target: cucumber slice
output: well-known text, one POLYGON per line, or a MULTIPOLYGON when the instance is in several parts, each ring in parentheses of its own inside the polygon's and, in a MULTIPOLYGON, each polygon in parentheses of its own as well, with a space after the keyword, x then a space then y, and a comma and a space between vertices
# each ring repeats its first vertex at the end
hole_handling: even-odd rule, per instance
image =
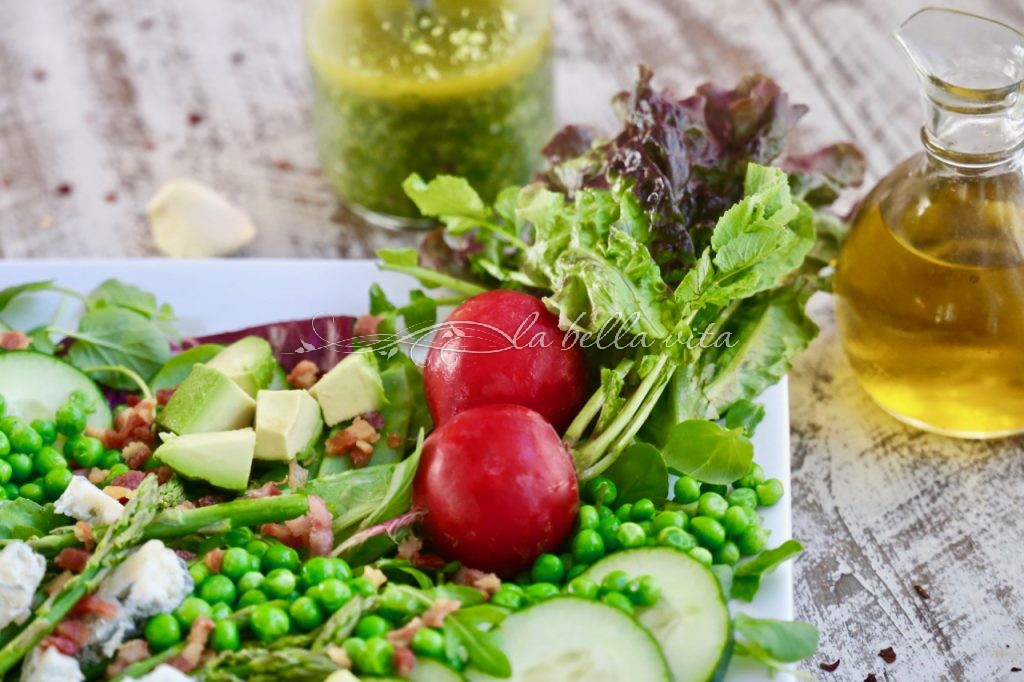
POLYGON ((409 676, 410 682, 466 682, 465 678, 458 672, 447 666, 435 660, 425 657, 419 656, 411 674, 409 676))
POLYGON ((642 610, 638 615, 639 622, 650 631, 661 646, 675 682, 704 682, 721 679, 725 673, 731 653, 731 626, 728 608, 719 583, 714 574, 700 563, 674 548, 652 547, 619 551, 597 562, 582 575, 598 583, 610 572, 621 570, 633 577, 649 575, 662 587, 662 598, 655 606, 642 610))
POLYGON ((27 421, 39 418, 53 419, 58 408, 67 401, 72 392, 79 391, 89 400, 94 411, 88 415, 87 424, 101 428, 109 428, 112 424, 112 415, 105 397, 94 381, 77 369, 58 358, 31 351, 14 351, 0 354, 0 392, 7 400, 7 412, 27 421))
MULTIPOLYGON (((557 682, 575 680, 590 682, 670 682, 671 678, 663 654, 650 634, 632 618, 620 610, 602 603, 574 597, 556 597, 510 615, 496 630, 512 668, 511 682, 557 682)), ((469 682, 483 682, 498 679, 470 668, 465 672, 469 682)))

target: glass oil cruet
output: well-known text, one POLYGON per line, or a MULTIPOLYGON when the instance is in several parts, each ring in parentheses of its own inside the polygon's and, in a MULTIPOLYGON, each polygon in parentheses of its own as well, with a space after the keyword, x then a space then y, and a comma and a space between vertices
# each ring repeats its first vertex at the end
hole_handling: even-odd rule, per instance
POLYGON ((861 203, 836 268, 836 313, 843 344, 860 383, 883 409, 905 422, 930 431, 963 438, 989 438, 1024 433, 1024 35, 1007 25, 959 11, 927 8, 910 17, 895 34, 919 76, 924 107, 923 150, 894 168, 861 203))

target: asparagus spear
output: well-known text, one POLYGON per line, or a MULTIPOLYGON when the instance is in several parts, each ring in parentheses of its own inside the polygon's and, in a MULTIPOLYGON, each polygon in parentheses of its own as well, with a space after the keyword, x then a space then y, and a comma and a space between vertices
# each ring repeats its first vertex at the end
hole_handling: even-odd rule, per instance
POLYGON ((37 644, 52 631, 82 597, 95 590, 106 576, 129 555, 131 551, 143 538, 144 531, 152 522, 158 507, 158 484, 155 476, 147 476, 140 485, 135 496, 128 504, 119 520, 105 529, 82 572, 68 580, 61 589, 48 597, 37 609, 32 620, 9 642, 0 651, 0 678, 4 675, 37 644))
POLYGON ((325 655, 298 648, 287 648, 275 650, 259 649, 252 648, 233 652, 224 652, 211 660, 198 675, 205 682, 233 682, 240 679, 252 682, 279 682, 284 679, 294 682, 320 682, 340 668, 325 655))

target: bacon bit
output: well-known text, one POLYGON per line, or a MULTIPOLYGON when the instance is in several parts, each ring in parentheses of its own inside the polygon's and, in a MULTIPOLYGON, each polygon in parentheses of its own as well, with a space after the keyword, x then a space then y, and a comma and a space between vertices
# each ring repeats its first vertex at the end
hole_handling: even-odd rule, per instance
POLYGON ((118 193, 112 190, 107 192, 104 196, 104 200, 108 203, 116 203, 118 199, 118 193))
POLYGON ((287 483, 292 489, 297 489, 303 487, 306 483, 310 473, 296 460, 292 460, 289 464, 287 483))
POLYGON ((204 564, 214 573, 220 573, 223 559, 223 549, 219 548, 213 548, 204 556, 204 564))
POLYGON ((90 551, 80 548, 69 548, 63 548, 54 561, 54 564, 59 568, 76 573, 80 573, 84 568, 91 555, 90 551))
POLYGON ((382 413, 379 411, 371 411, 362 415, 363 420, 364 419, 378 432, 384 428, 384 419, 382 413))
POLYGON ((442 626, 445 618, 450 614, 460 609, 462 605, 459 601, 441 597, 434 601, 433 605, 424 612, 422 616, 423 623, 429 627, 438 628, 442 626))
POLYGON ((195 508, 200 508, 214 505, 218 503, 218 499, 214 496, 208 496, 203 496, 197 499, 194 504, 195 508))
POLYGON ((93 594, 87 594, 78 601, 69 614, 78 617, 83 617, 93 614, 105 619, 110 619, 117 616, 119 609, 117 604, 105 600, 93 594))
POLYGON ((273 162, 273 165, 276 169, 284 171, 291 171, 295 169, 294 165, 290 161, 284 160, 278 160, 273 162))
POLYGON ((277 523, 263 524, 260 529, 261 533, 275 538, 285 544, 294 548, 307 547, 311 556, 328 556, 332 550, 334 540, 332 527, 333 517, 321 498, 315 495, 309 495, 307 499, 308 503, 308 510, 306 514, 281 524, 277 523))
POLYGON ((380 569, 367 565, 363 569, 362 577, 370 581, 378 591, 387 581, 387 577, 380 569))
POLYGON ((352 669, 352 662, 345 649, 344 648, 332 645, 325 648, 324 652, 327 657, 340 668, 347 670, 352 669))
POLYGON ((74 575, 70 570, 65 570, 51 581, 44 589, 47 594, 50 595, 54 594, 62 589, 66 584, 74 575))
POLYGON ((188 500, 184 500, 178 504, 175 508, 185 510, 191 510, 196 508, 196 505, 192 501, 188 500))
POLYGON ((156 475, 158 483, 162 485, 171 480, 175 475, 174 470, 167 466, 161 466, 149 471, 150 474, 156 475))
POLYGON ((125 397, 124 404, 129 407, 133 407, 137 406, 142 399, 139 395, 130 394, 125 397))
POLYGON ((192 672, 200 663, 210 633, 214 626, 213 620, 205 616, 199 616, 193 622, 186 640, 186 644, 181 654, 171 659, 168 664, 187 674, 192 672))
POLYGON ((282 494, 281 490, 277 487, 276 483, 271 481, 266 483, 258 488, 250 490, 246 493, 246 497, 253 499, 260 499, 268 497, 278 496, 282 494))
POLYGON ((501 580, 493 573, 485 573, 476 569, 461 567, 456 573, 453 580, 455 583, 469 586, 475 588, 486 596, 490 597, 500 589, 501 585, 501 580))
POLYGON ((349 455, 355 468, 360 468, 366 465, 373 453, 373 444, 380 440, 380 436, 376 429, 363 417, 357 416, 351 425, 339 431, 325 442, 325 453, 329 456, 349 455))
POLYGON ((231 64, 236 65, 241 65, 245 60, 245 56, 243 52, 236 51, 231 54, 230 59, 231 64))
POLYGON ((295 388, 300 389, 309 389, 317 382, 320 372, 319 367, 313 362, 309 360, 302 360, 296 364, 287 377, 288 383, 295 388))
POLYGON ((190 126, 196 126, 203 122, 204 118, 203 115, 197 112, 190 112, 187 119, 190 126))
POLYGON ((190 562, 194 560, 197 555, 193 552, 187 550, 181 549, 174 549, 174 554, 186 562, 190 562))
POLYGON ((128 444, 124 447, 121 454, 123 459, 127 466, 134 470, 138 470, 142 468, 149 459, 152 453, 152 449, 147 444, 137 441, 128 444))
POLYGON ((823 662, 818 665, 820 669, 826 672, 833 672, 838 669, 840 663, 840 659, 836 659, 833 663, 823 662))
POLYGON ((109 485, 102 490, 105 494, 123 504, 125 504, 136 496, 137 490, 117 485, 109 485))
POLYGON ((43 649, 50 647, 56 648, 65 655, 73 656, 80 652, 91 637, 91 632, 84 622, 71 618, 66 618, 58 624, 53 632, 42 640, 39 645, 43 649))
POLYGON ((139 487, 146 476, 146 472, 133 470, 121 474, 115 477, 108 488, 114 486, 133 491, 139 487))
POLYGON ((405 678, 409 676, 415 667, 416 663, 416 658, 412 651, 406 647, 395 649, 393 656, 393 666, 396 673, 399 677, 405 678))
POLYGON ((74 534, 77 540, 83 544, 87 550, 91 551, 95 544, 95 540, 93 530, 90 524, 85 521, 77 521, 74 526, 74 534))
POLYGON ((389 642, 397 648, 409 647, 416 632, 424 627, 424 621, 419 617, 415 617, 401 628, 387 632, 386 637, 389 642))
POLYGON ((160 389, 156 391, 155 397, 159 406, 166 406, 169 401, 176 391, 176 387, 174 388, 160 389))
POLYGON ((369 338, 371 340, 377 336, 380 323, 384 318, 381 316, 368 314, 359 316, 356 320, 353 327, 352 334, 353 338, 365 339, 369 338))
POLYGON ((891 646, 886 648, 879 651, 878 656, 884 660, 886 664, 891 664, 896 661, 897 657, 895 650, 891 646))
POLYGON ((413 534, 410 533, 397 544, 397 558, 411 561, 417 557, 422 549, 423 545, 422 540, 413 534))
POLYGON ((125 642, 118 648, 115 658, 107 667, 105 674, 108 679, 119 676, 127 667, 135 663, 149 658, 151 654, 147 640, 141 639, 133 639, 125 642))
POLYGON ((64 182, 58 185, 55 191, 58 197, 64 197, 68 196, 72 193, 73 189, 72 184, 64 182))
POLYGON ((138 441, 151 446, 156 442, 153 427, 155 420, 156 400, 152 398, 138 401, 132 405, 134 396, 130 396, 126 401, 130 408, 124 410, 117 415, 114 429, 99 429, 92 427, 86 428, 86 434, 101 440, 106 449, 122 450, 127 444, 138 441))
POLYGON ((0 332, 0 348, 9 351, 25 350, 29 348, 31 344, 31 338, 21 331, 10 331, 0 332))
POLYGON ((109 474, 109 470, 98 468, 100 467, 93 467, 88 470, 87 477, 90 482, 97 485, 105 480, 109 474))
POLYGON ((35 68, 31 74, 33 79, 38 82, 42 82, 46 80, 48 75, 46 70, 41 68, 35 68))
POLYGON ((865 679, 864 682, 877 682, 877 678, 875 674, 873 673, 869 673, 865 679))
POLYGON ((147 151, 152 151, 156 149, 156 142, 148 138, 143 141, 143 149, 147 151))
POLYGON ((925 599, 930 599, 930 592, 923 586, 918 584, 914 584, 913 588, 920 598, 925 599))

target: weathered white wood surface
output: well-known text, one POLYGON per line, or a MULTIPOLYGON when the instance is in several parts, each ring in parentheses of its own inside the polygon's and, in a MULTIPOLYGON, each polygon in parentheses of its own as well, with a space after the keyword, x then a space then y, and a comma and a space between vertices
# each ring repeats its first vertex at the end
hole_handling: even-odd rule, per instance
MULTIPOLYGON (((368 229, 340 212, 319 174, 310 125, 297 0, 0 0, 0 257, 155 255, 143 217, 144 204, 162 181, 177 176, 195 177, 216 186, 251 211, 263 230, 248 256, 355 257, 413 239, 368 229)), ((916 433, 883 416, 856 387, 833 332, 830 302, 824 297, 814 305, 824 333, 797 365, 791 379, 794 450, 794 531, 809 547, 796 570, 797 612, 822 628, 821 654, 808 669, 823 679, 863 680, 870 671, 885 680, 1024 680, 1024 635, 1024 452, 1019 441, 960 443, 916 433), (893 645, 899 659, 887 666, 876 652, 893 645), (822 673, 815 663, 842 658, 838 672, 822 673), (922 600, 912 585, 925 585, 932 597, 922 600)), ((913 81, 888 32, 921 4, 911 0, 557 0, 559 101, 562 120, 611 124, 607 98, 629 81, 635 63, 654 66, 661 82, 683 92, 707 78, 730 83, 755 68, 779 79, 794 98, 813 107, 797 140, 804 146, 840 138, 855 140, 868 152, 872 180, 917 146, 918 109, 913 81)), ((1018 0, 963 0, 959 6, 1024 26, 1024 5, 1018 0)))

